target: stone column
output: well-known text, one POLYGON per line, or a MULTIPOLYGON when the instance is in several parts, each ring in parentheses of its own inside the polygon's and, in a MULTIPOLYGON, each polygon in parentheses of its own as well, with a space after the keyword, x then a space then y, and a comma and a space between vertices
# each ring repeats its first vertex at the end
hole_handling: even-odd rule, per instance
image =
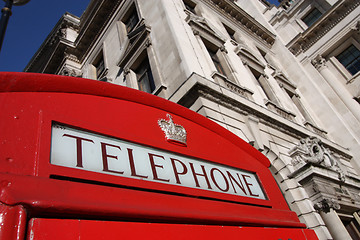
POLYGON ((328 229, 334 240, 343 240, 352 239, 342 222, 339 217, 335 210, 336 210, 340 209, 340 205, 334 200, 330 199, 324 199, 320 202, 315 204, 314 208, 318 211, 319 211, 322 218, 325 224, 328 229))
POLYGON ((323 77, 342 101, 348 108, 358 121, 360 121, 360 111, 359 104, 355 101, 351 95, 333 74, 326 64, 327 64, 327 62, 322 56, 318 55, 316 58, 311 61, 311 62, 316 68, 323 77))

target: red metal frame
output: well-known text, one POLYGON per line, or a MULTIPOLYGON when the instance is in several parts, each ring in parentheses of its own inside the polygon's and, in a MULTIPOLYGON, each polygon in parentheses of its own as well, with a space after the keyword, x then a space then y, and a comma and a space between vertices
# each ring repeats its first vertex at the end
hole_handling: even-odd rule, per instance
POLYGON ((295 213, 290 211, 268 168, 271 164, 266 157, 238 137, 204 117, 176 104, 143 92, 111 84, 86 79, 40 74, 10 73, 0 73, 0 110, 2 117, 0 127, 0 152, 3 159, 1 164, 0 181, 10 183, 1 185, 0 202, 5 206, 18 205, 27 209, 29 217, 45 216, 69 218, 144 221, 152 222, 259 226, 287 228, 305 228, 304 224, 300 223, 295 213), (238 196, 122 177, 57 166, 50 164, 51 126, 54 121, 81 129, 194 158, 222 164, 256 173, 268 198, 264 200, 238 196), (189 133, 187 147, 180 146, 168 143, 157 125, 157 120, 166 117, 167 112, 171 114, 176 122, 184 126, 189 133))
POLYGON ((213 226, 174 224, 144 223, 115 222, 101 221, 45 219, 33 219, 30 224, 33 238, 39 240, 58 239, 60 234, 63 239, 76 239, 80 235, 82 240, 90 240, 127 239, 147 239, 151 240, 166 239, 179 240, 218 239, 244 239, 261 240, 270 239, 277 240, 282 239, 286 240, 290 239, 294 240, 303 239, 316 239, 315 232, 305 229, 277 228, 240 227, 230 226, 213 226))

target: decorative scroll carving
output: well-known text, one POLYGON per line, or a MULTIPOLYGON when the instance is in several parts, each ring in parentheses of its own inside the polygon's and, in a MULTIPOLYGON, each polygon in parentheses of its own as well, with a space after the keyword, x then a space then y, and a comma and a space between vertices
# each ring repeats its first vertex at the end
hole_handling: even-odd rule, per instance
POLYGON ((61 70, 60 75, 66 76, 77 77, 82 77, 82 76, 81 72, 74 69, 71 69, 67 67, 65 67, 61 70))
POLYGON ((326 59, 320 55, 316 55, 318 56, 314 58, 311 62, 313 66, 317 69, 319 69, 326 66, 326 59))
POLYGON ((337 210, 341 209, 339 204, 336 200, 332 199, 330 199, 326 198, 321 201, 315 204, 314 206, 315 210, 320 211, 327 213, 331 211, 330 210, 331 208, 337 210))
POLYGON ((345 175, 339 166, 338 159, 333 155, 329 149, 325 148, 321 140, 315 137, 309 137, 301 140, 300 139, 300 143, 289 152, 292 159, 292 165, 296 166, 302 163, 310 163, 315 165, 319 165, 332 170, 338 172, 339 176, 339 180, 345 182, 345 175))

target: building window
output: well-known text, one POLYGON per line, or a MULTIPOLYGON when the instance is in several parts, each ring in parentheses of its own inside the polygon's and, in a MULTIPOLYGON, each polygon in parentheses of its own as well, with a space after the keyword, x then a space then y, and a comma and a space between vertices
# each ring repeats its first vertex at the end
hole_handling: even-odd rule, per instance
POLYGON ((149 62, 147 56, 139 65, 134 71, 136 74, 138 85, 139 90, 146 92, 151 93, 155 90, 155 85, 152 73, 149 62))
POLYGON ((249 67, 250 71, 263 91, 264 95, 265 93, 266 98, 273 102, 277 104, 278 102, 275 96, 271 93, 269 84, 268 83, 264 76, 264 74, 258 71, 250 66, 249 67))
POLYGON ((185 9, 192 13, 196 15, 195 9, 196 5, 196 4, 191 1, 187 0, 183 0, 184 6, 185 4, 185 9))
POLYGON ((98 56, 93 63, 94 68, 95 66, 96 72, 96 79, 102 79, 100 78, 104 77, 106 69, 105 64, 103 53, 102 51, 98 56))
POLYGON ((336 57, 339 62, 353 75, 355 75, 360 69, 360 51, 354 45, 350 45, 350 46, 338 55, 336 57))
POLYGON ((225 76, 226 76, 224 69, 222 66, 220 61, 217 55, 216 56, 216 51, 214 50, 212 50, 207 47, 207 49, 212 61, 214 64, 216 68, 217 72, 225 76))
POLYGON ((307 122, 312 123, 313 123, 313 121, 306 110, 305 109, 302 104, 299 97, 295 92, 285 88, 285 91, 291 100, 299 111, 302 116, 307 122))
MULTIPOLYGON (((355 240, 360 239, 360 226, 358 221, 354 218, 350 219, 341 219, 346 229, 351 237, 351 238, 355 240)), ((354 215, 356 214, 358 217, 358 214, 357 213, 354 213, 354 215)))
POLYGON ((231 40, 236 41, 235 36, 234 38, 235 32, 235 31, 229 27, 225 25, 224 26, 225 28, 230 37, 230 39, 233 39, 231 40))
POLYGON ((139 21, 139 18, 136 11, 136 10, 135 6, 130 13, 129 17, 124 21, 124 25, 125 23, 127 33, 130 33, 135 27, 139 21))
POLYGON ((315 8, 309 12, 306 16, 302 18, 302 20, 309 28, 312 25, 321 17, 322 13, 316 8, 315 8))

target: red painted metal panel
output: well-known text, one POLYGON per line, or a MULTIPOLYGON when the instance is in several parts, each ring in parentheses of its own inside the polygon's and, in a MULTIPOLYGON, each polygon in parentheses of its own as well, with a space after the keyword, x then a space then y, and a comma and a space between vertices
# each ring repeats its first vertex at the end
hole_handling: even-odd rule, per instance
MULTIPOLYGON (((304 233, 305 224, 300 223, 295 213, 290 211, 277 185, 268 168, 270 163, 262 154, 230 132, 204 117, 178 105, 146 93, 123 87, 91 80, 67 77, 37 74, 11 73, 0 73, 0 112, 2 113, 0 127, 0 148, 1 156, 0 181, 12 183, 1 187, 0 203, 11 205, 24 205, 31 217, 46 216, 54 218, 98 219, 115 221, 158 222, 178 224, 210 224, 261 227, 297 228, 304 233), (58 166, 50 163, 51 150, 52 128, 54 123, 96 134, 110 137, 191 158, 256 173, 259 182, 262 186, 266 196, 265 200, 158 182, 88 171, 80 167, 71 167, 58 166), (187 147, 169 143, 157 123, 159 119, 166 118, 166 114, 171 114, 175 122, 182 125, 188 132, 187 147)), ((33 220, 33 228, 37 229, 37 224, 49 224, 33 220)))
POLYGON ((59 239, 64 240, 71 239, 92 240, 125 239, 147 239, 152 240, 165 239, 180 240, 184 239, 188 240, 209 239, 232 239, 271 240, 287 239, 296 240, 316 240, 316 236, 308 234, 309 230, 303 229, 279 228, 261 228, 247 227, 225 226, 196 225, 174 224, 150 223, 109 222, 103 221, 52 219, 32 219, 30 224, 31 240, 45 240, 50 239, 54 240, 59 239))
MULTIPOLYGON (((5 240, 21 240, 25 238, 26 220, 26 214, 25 210, 23 206, 8 206, 0 203, 0 239, 5 240)), ((6 182, 2 181, 1 184, 2 186, 11 184, 10 182, 6 182)))

